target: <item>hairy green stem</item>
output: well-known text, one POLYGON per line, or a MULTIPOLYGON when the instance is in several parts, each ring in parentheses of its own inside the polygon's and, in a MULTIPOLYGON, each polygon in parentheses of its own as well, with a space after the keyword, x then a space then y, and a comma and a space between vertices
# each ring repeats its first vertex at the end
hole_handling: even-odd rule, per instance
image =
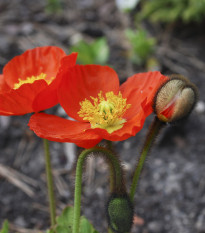
POLYGON ((85 149, 80 155, 77 162, 76 172, 75 185, 74 206, 73 228, 73 233, 78 233, 79 231, 80 215, 81 199, 82 185, 82 181, 83 165, 85 161, 86 157, 92 153, 99 153, 109 162, 110 170, 110 179, 112 184, 111 191, 111 192, 115 192, 116 190, 121 192, 125 192, 125 188, 123 180, 123 173, 118 159, 112 152, 105 148, 101 147, 96 147, 89 149, 85 149))
POLYGON ((134 197, 138 183, 141 172, 143 168, 144 163, 147 155, 154 141, 160 130, 164 125, 166 123, 160 122, 156 116, 150 128, 143 147, 140 158, 135 170, 134 174, 133 179, 130 190, 130 198, 132 202, 134 199, 134 197))
POLYGON ((50 213, 51 227, 55 227, 54 226, 56 223, 56 210, 55 199, 54 190, 53 179, 52 172, 51 161, 50 157, 49 144, 47 139, 43 139, 44 145, 45 162, 46 172, 47 186, 48 190, 49 204, 50 213))

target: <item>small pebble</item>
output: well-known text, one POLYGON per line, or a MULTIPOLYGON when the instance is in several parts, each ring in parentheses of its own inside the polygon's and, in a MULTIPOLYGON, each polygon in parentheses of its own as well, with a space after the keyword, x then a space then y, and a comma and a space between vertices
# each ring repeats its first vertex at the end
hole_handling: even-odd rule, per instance
POLYGON ((22 227, 26 227, 27 225, 27 224, 25 220, 22 216, 18 216, 15 220, 14 223, 18 226, 22 227))
POLYGON ((203 101, 199 101, 196 106, 195 109, 196 112, 200 114, 201 114, 205 112, 205 103, 203 101))

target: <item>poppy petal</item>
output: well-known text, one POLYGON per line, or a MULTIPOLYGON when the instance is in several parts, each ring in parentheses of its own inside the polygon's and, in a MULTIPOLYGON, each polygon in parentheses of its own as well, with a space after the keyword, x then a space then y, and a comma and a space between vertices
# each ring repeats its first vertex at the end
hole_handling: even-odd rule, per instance
POLYGON ((29 50, 28 50, 21 55, 17 56, 7 63, 4 68, 3 71, 4 78, 8 85, 12 88, 14 87, 14 84, 19 82, 19 79, 24 80, 26 80, 28 77, 37 76, 43 73, 47 75, 46 78, 56 77, 60 64, 60 59, 61 61, 62 57, 66 56, 65 52, 61 49, 57 47, 53 46, 46 46, 44 47, 39 47, 29 50))
POLYGON ((65 72, 62 69, 62 81, 58 91, 59 101, 61 105, 69 116, 79 121, 83 121, 83 119, 77 114, 80 109, 80 102, 86 99, 90 100, 90 96, 97 97, 98 93, 101 91, 104 93, 112 91, 117 94, 119 90, 119 80, 117 75, 115 71, 111 68, 107 66, 93 65, 77 65, 73 67, 65 72))
POLYGON ((69 120, 56 116, 43 113, 35 113, 37 114, 32 115, 28 124, 31 130, 32 130, 40 137, 45 138, 52 141, 65 142, 72 142, 78 145, 78 146, 86 148, 90 148, 94 146, 102 140, 103 139, 92 131, 90 132, 86 132, 86 131, 90 126, 90 124, 86 123, 78 122, 69 120))
POLYGON ((142 106, 147 116, 152 113, 152 105, 153 99, 156 93, 159 88, 168 78, 160 73, 159 71, 154 71, 156 72, 150 72, 140 73, 136 74, 129 78, 120 87, 120 91, 121 91, 124 98, 127 98, 127 103, 132 105, 131 106, 128 110, 127 110, 125 115, 123 116, 128 119, 133 117, 138 111, 140 106, 142 106))
MULTIPOLYGON (((61 75, 57 75, 57 77, 53 80, 51 84, 49 85, 38 94, 33 103, 33 108, 35 112, 50 108, 57 104, 58 104, 57 89, 60 83, 62 77, 61 75)), ((73 53, 61 59, 61 66, 65 66, 68 68, 74 66, 76 63, 77 57, 77 53, 73 53)))
POLYGON ((7 84, 4 79, 4 77, 1 73, 0 76, 0 93, 9 91, 10 89, 10 88, 7 84))
POLYGON ((35 97, 39 92, 40 91, 48 86, 48 84, 43 80, 38 80, 31 84, 25 84, 21 86, 21 87, 15 90, 11 89, 8 92, 0 93, 0 114, 3 115, 21 115, 29 113, 34 112, 33 107, 32 109, 32 104, 35 97))

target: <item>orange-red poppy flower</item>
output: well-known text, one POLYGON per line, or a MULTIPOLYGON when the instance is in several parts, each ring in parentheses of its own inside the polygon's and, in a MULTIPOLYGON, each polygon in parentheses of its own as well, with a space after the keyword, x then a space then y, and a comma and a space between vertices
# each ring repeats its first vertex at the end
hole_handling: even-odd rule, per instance
POLYGON ((168 78, 159 72, 149 72, 136 74, 129 78, 125 83, 120 86, 118 77, 115 71, 107 66, 91 65, 81 66, 83 65, 77 65, 67 70, 61 70, 62 81, 59 87, 58 92, 59 102, 66 112, 73 120, 64 119, 57 116, 41 113, 34 114, 31 118, 29 124, 30 128, 39 136, 53 141, 66 142, 71 142, 75 143, 79 146, 86 148, 92 147, 104 139, 112 141, 121 141, 135 135, 143 126, 145 119, 152 111, 152 103, 153 97, 159 87, 168 78))
POLYGON ((67 57, 63 50, 57 47, 53 46, 46 46, 44 47, 38 47, 27 51, 21 55, 17 56, 7 63, 3 69, 3 73, 0 77, 0 115, 21 115, 32 112, 37 112, 51 107, 57 104, 58 102, 57 94, 56 89, 60 80, 57 80, 56 77, 61 63, 65 63, 67 66, 71 66, 75 65, 76 61, 77 54, 72 54, 67 57))

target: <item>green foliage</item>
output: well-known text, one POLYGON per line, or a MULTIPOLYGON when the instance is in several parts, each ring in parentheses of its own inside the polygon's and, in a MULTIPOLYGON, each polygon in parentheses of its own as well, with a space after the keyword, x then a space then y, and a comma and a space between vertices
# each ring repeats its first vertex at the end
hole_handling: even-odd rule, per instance
POLYGON ((71 52, 78 52, 78 62, 82 64, 99 64, 104 65, 107 63, 109 56, 109 47, 105 38, 100 38, 91 43, 88 43, 82 40, 78 42, 78 43, 71 47, 71 52))
POLYGON ((59 233, 72 233, 73 216, 73 207, 67 207, 63 210, 62 215, 61 214, 58 218, 57 216, 57 223, 56 232, 59 233))
POLYGON ((198 22, 202 21, 205 17, 205 0, 165 0, 167 1, 161 0, 144 0, 144 3, 141 11, 137 18, 142 19, 147 18, 151 20, 153 22, 163 22, 168 23, 178 21, 176 20, 181 20, 186 23, 191 22, 198 22))
POLYGON ((153 38, 148 38, 146 32, 147 31, 142 30, 134 31, 130 29, 127 29, 125 33, 131 45, 130 57, 133 63, 140 65, 144 63, 145 63, 146 60, 151 54, 154 50, 154 45, 156 44, 156 40, 153 38))
POLYGON ((98 233, 98 230, 97 232, 85 217, 81 217, 80 228, 80 229, 79 233, 98 233))
MULTIPOLYGON (((47 231, 47 233, 72 233, 73 217, 73 207, 69 206, 64 209, 62 213, 58 218, 57 216, 57 224, 55 230, 56 231, 52 230, 53 229, 47 231)), ((83 215, 80 220, 80 226, 79 233, 98 233, 87 219, 86 219, 83 215)))
POLYGON ((60 0, 47 0, 46 12, 50 14, 53 14, 58 13, 62 11, 62 8, 60 0))
POLYGON ((3 224, 2 229, 1 228, 0 233, 9 233, 9 224, 7 220, 5 220, 3 224))

